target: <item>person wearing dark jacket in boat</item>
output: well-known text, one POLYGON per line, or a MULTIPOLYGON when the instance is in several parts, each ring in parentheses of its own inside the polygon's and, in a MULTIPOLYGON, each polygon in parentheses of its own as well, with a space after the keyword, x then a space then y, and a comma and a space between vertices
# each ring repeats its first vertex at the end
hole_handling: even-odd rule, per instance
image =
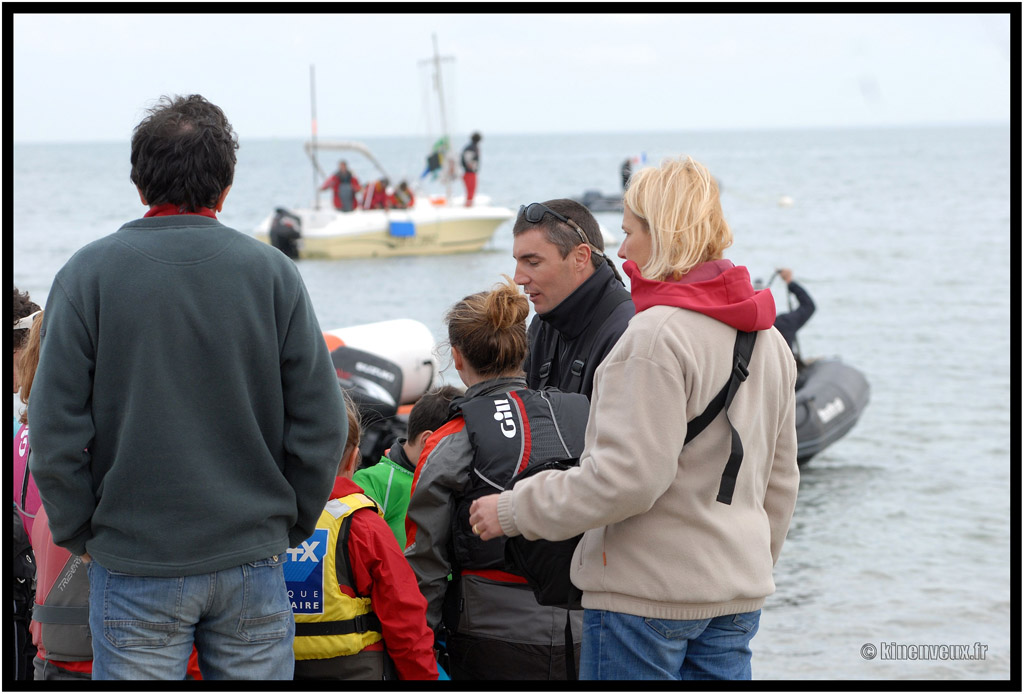
POLYGON ((516 260, 515 283, 522 285, 537 311, 529 327, 529 350, 523 366, 530 387, 536 389, 554 386, 565 392, 576 392, 591 397, 595 370, 626 328, 635 311, 629 292, 625 287, 615 266, 604 250, 603 238, 598 222, 582 204, 569 199, 556 199, 521 207, 513 228, 513 255, 516 260))
POLYGON ((466 197, 465 206, 472 206, 477 183, 477 175, 480 165, 480 160, 479 143, 482 139, 482 135, 478 132, 474 132, 471 137, 469 142, 463 150, 461 154, 461 162, 464 172, 463 178, 466 189, 466 197))
POLYGON ((804 364, 800 357, 796 339, 796 333, 809 319, 815 311, 815 305, 810 296, 802 286, 792 279, 792 270, 788 268, 780 268, 778 271, 781 278, 786 282, 789 293, 796 297, 798 303, 798 307, 786 313, 777 315, 774 326, 779 330, 794 353, 798 367, 802 368, 804 364))
POLYGON ((361 189, 360 183, 353 173, 349 171, 346 160, 341 160, 335 173, 325 181, 319 190, 333 189, 333 202, 335 209, 345 212, 353 211, 357 206, 356 195, 361 189))

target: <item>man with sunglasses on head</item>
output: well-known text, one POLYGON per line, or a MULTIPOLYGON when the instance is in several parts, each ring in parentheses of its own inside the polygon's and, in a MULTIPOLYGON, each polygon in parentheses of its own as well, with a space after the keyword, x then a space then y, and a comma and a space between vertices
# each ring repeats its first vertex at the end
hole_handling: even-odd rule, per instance
POLYGON ((536 312, 528 330, 529 350, 524 365, 529 388, 536 389, 552 386, 566 392, 576 392, 591 397, 594 372, 622 334, 635 311, 630 295, 610 258, 605 254, 603 238, 598 222, 584 205, 569 199, 557 199, 521 206, 513 230, 513 256, 516 260, 515 283, 522 285, 536 312))

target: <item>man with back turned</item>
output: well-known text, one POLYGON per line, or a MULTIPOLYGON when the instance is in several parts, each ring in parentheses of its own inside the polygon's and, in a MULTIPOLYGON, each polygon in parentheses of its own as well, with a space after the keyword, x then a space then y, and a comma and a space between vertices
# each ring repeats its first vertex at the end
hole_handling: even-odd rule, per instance
POLYGON ((30 405, 32 458, 29 467, 37 482, 55 542, 88 562, 94 679, 183 679, 194 642, 203 679, 292 679, 294 623, 282 569, 287 550, 311 536, 332 487, 346 437, 345 403, 316 317, 296 265, 276 249, 217 221, 233 181, 238 141, 222 110, 199 95, 161 99, 136 128, 131 141, 131 176, 147 214, 79 250, 56 275, 46 305, 40 358, 30 405))

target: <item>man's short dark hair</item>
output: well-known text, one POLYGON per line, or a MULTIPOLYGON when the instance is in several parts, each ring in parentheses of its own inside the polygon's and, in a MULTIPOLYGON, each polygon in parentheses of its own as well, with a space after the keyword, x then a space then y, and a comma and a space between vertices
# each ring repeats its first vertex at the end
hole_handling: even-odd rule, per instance
POLYGON ((201 208, 213 208, 222 192, 232 184, 238 146, 237 137, 222 110, 199 95, 163 97, 134 130, 131 143, 131 180, 140 190, 148 205, 176 204, 182 212, 194 212, 201 208))
POLYGON ((407 440, 412 441, 423 432, 436 430, 449 419, 449 406, 452 400, 462 395, 464 391, 454 386, 446 385, 430 391, 425 394, 418 400, 410 411, 407 428, 407 440))
MULTIPOLYGON (((543 228, 547 240, 558 248, 563 259, 582 242, 578 233, 573 227, 546 213, 537 224, 526 220, 525 215, 518 216, 514 224, 513 231, 514 236, 535 228, 543 228)), ((591 246, 604 253, 604 240, 599 224, 587 207, 576 201, 562 198, 545 201, 543 205, 572 220, 582 228, 591 246)), ((603 257, 593 254, 591 258, 592 264, 595 268, 606 262, 603 257)))

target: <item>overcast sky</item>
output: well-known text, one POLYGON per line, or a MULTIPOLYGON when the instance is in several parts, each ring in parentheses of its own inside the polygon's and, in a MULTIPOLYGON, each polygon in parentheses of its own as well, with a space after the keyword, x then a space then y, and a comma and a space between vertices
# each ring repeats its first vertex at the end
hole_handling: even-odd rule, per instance
MULTIPOLYGON (((433 55, 432 33, 437 35, 441 55, 456 59, 444 67, 454 135, 477 129, 490 134, 744 129, 935 124, 1010 123, 1010 58, 1010 14, 822 14, 829 5, 811 4, 809 14, 78 14, 15 14, 12 82, 5 77, 5 102, 13 97, 15 142, 126 141, 145 109, 162 94, 199 93, 221 106, 242 138, 306 138, 311 131, 310 66, 315 66, 319 136, 344 138, 433 134, 435 123, 426 117, 427 70, 418 62, 433 55)), ((261 3, 239 3, 239 9, 260 9, 261 3)), ((109 7, 146 8, 132 2, 109 7)), ((358 7, 331 3, 324 8, 358 7)), ((929 2, 921 10, 943 7, 929 2)))

